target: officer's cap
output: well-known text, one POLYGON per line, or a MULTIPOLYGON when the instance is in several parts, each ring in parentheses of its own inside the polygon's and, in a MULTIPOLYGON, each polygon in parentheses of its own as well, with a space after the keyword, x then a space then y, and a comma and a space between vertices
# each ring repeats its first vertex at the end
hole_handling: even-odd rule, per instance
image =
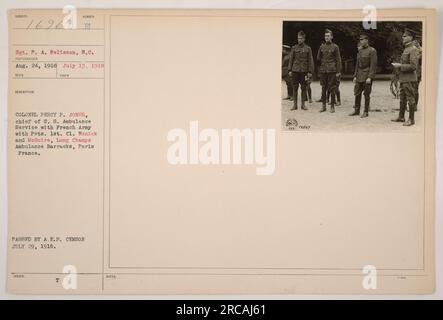
POLYGON ((306 37, 305 33, 301 30, 298 32, 298 36, 300 37, 304 37, 305 38, 306 37))
POLYGON ((325 29, 325 33, 324 31, 325 34, 328 33, 332 35, 334 33, 329 29, 325 29))
POLYGON ((360 39, 362 38, 367 39, 369 39, 369 37, 367 33, 360 33, 360 37, 359 35, 360 39))
POLYGON ((410 36, 414 38, 415 36, 416 31, 415 33, 415 31, 409 28, 405 28, 403 35, 408 36, 410 36))

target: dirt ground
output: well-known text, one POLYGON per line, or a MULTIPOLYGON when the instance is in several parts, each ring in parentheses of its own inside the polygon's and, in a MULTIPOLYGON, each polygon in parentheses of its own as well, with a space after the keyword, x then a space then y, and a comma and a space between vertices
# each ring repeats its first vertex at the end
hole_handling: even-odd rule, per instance
MULTIPOLYGON (((354 100, 353 89, 354 85, 351 80, 342 80, 340 85, 341 97, 341 106, 336 106, 335 113, 329 113, 330 107, 328 104, 326 112, 320 113, 322 102, 315 102, 321 98, 321 87, 318 81, 311 84, 313 103, 306 102, 307 110, 305 111, 300 109, 300 100, 301 94, 299 88, 298 99, 299 110, 290 111, 293 102, 288 100, 282 100, 282 130, 310 131, 369 131, 373 132, 388 131, 401 131, 408 132, 418 130, 422 127, 422 105, 421 100, 418 105, 418 112, 415 113, 416 125, 407 128, 400 123, 391 122, 391 119, 398 117, 399 100, 394 98, 390 91, 390 80, 384 80, 374 81, 372 89, 369 117, 365 118, 347 116, 353 112, 354 100)), ((287 97, 286 84, 282 81, 282 98, 287 97)), ((362 97, 362 107, 361 112, 362 114, 364 103, 364 97, 362 97)), ((408 112, 404 118, 408 118, 408 112)), ((420 88, 420 93, 422 92, 422 88, 420 88)))

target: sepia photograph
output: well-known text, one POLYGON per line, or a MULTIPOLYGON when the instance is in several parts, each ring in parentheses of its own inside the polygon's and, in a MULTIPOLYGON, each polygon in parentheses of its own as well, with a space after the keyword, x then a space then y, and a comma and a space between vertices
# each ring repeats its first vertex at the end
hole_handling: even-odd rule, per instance
POLYGON ((422 113, 423 103, 419 100, 423 90, 421 82, 422 74, 422 22, 414 21, 380 21, 368 27, 361 21, 338 21, 334 22, 322 21, 283 21, 282 69, 282 99, 281 110, 282 130, 293 131, 326 130, 340 131, 345 130, 358 131, 415 130, 423 119, 422 113))

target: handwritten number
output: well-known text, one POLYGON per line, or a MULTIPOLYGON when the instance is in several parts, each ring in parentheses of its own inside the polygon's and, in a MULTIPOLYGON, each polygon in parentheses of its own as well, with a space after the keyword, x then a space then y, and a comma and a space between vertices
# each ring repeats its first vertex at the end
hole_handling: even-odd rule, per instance
POLYGON ((49 24, 47 29, 49 29, 53 26, 54 22, 55 21, 51 19, 48 21, 48 25, 49 24))

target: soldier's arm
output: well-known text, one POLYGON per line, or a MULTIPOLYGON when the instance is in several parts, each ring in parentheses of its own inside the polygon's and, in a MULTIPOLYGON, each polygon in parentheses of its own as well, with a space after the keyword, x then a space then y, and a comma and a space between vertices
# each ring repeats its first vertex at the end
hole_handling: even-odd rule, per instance
POLYGON ((377 69, 377 51, 374 49, 372 49, 370 55, 370 65, 368 77, 372 79, 374 79, 375 74, 377 69))
POLYGON ((314 73, 314 62, 313 57, 312 50, 309 46, 309 59, 308 72, 312 74, 314 73))
POLYGON ((340 47, 336 46, 336 52, 337 68, 337 73, 341 73, 342 65, 341 57, 339 48, 340 47))
POLYGON ((292 47, 289 55, 288 70, 288 72, 291 72, 292 71, 293 55, 293 49, 292 47))
POLYGON ((282 70, 283 72, 286 68, 286 74, 289 70, 288 69, 288 59, 289 59, 288 55, 285 55, 282 60, 282 70))
POLYGON ((359 54, 357 53, 355 68, 353 76, 354 79, 357 75, 359 62, 359 54))
POLYGON ((418 51, 416 48, 413 50, 411 50, 410 55, 409 64, 401 64, 400 69, 401 71, 406 72, 411 72, 416 70, 418 65, 418 51))
POLYGON ((320 61, 321 59, 321 45, 318 50, 317 56, 317 60, 320 61))

